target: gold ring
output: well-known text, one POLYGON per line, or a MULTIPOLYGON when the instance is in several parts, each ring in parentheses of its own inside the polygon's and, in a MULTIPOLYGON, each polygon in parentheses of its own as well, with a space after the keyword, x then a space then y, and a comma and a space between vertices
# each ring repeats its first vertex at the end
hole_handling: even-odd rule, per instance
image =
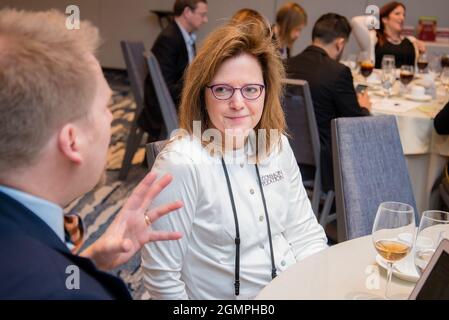
POLYGON ((146 211, 144 215, 144 216, 146 224, 148 225, 146 226, 150 226, 152 223, 151 219, 147 213, 146 211))

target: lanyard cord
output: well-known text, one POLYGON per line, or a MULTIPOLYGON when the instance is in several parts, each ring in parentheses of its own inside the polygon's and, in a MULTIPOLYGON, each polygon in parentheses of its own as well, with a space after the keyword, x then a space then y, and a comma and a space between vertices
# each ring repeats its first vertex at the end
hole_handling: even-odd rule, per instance
POLYGON ((257 174, 260 189, 264 208, 266 221, 267 221, 267 231, 269 239, 270 251, 272 267, 272 271, 271 276, 273 280, 277 275, 273 250, 272 237, 270 224, 268 212, 263 188, 259 171, 257 163, 255 166, 257 174))
MULTIPOLYGON (((240 238, 238 218, 235 203, 231 185, 228 172, 223 157, 222 160, 222 164, 226 179, 227 185, 232 207, 234 218, 236 234, 235 241, 236 248, 235 269, 235 281, 234 285, 235 289, 235 295, 238 296, 240 291, 240 238)), ((267 227, 269 239, 271 260, 272 267, 271 274, 273 280, 276 276, 276 270, 274 258, 272 240, 271 235, 271 231, 268 213, 263 189, 259 172, 257 164, 255 165, 258 178, 259 187, 261 192, 263 204, 264 206, 265 216, 267 223, 267 227)))

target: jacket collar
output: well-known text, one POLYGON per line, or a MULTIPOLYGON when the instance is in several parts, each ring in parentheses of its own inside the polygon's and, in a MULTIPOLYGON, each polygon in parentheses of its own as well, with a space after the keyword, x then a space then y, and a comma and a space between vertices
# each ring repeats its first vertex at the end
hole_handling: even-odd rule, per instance
POLYGON ((324 56, 329 57, 329 56, 325 50, 319 47, 314 45, 310 45, 303 51, 306 52, 314 52, 322 54, 324 56))
POLYGON ((0 191, 0 219, 3 217, 13 222, 28 235, 53 248, 64 253, 71 253, 67 247, 50 227, 36 215, 26 207, 19 202, 0 191))

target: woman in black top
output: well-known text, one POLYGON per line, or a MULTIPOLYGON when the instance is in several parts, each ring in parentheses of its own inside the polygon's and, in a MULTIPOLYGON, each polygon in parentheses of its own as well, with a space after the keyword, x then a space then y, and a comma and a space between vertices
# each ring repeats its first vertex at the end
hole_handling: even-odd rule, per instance
POLYGON ((356 38, 363 51, 369 52, 371 58, 375 60, 375 68, 381 68, 382 59, 384 55, 395 55, 396 67, 399 68, 403 65, 410 65, 414 66, 420 53, 426 52, 424 43, 411 36, 404 37, 402 34, 405 17, 406 8, 402 3, 394 1, 385 4, 380 10, 379 30, 368 30, 367 16, 359 16, 352 19, 351 24, 356 38))
POLYGON ((390 2, 383 6, 380 11, 380 29, 377 30, 377 43, 375 47, 376 63, 376 68, 381 68, 381 63, 383 55, 394 55, 396 60, 396 67, 399 68, 403 65, 410 65, 414 66, 417 56, 417 52, 424 52, 425 50, 424 44, 415 39, 416 48, 409 38, 404 37, 401 35, 405 19, 406 8, 401 2, 390 2))

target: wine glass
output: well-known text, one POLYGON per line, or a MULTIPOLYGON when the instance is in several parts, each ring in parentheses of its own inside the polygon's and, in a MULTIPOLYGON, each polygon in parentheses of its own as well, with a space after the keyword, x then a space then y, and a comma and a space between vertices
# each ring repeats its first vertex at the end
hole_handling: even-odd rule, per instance
POLYGON ((379 254, 386 260, 387 266, 387 281, 385 291, 384 298, 388 299, 389 295, 389 289, 392 273, 394 263, 401 260, 407 256, 413 247, 413 242, 415 231, 415 217, 413 207, 407 204, 396 202, 384 202, 379 205, 373 226, 372 235, 374 246, 379 254))
POLYGON ((403 65, 400 70, 400 79, 402 84, 403 84, 404 91, 405 93, 407 89, 407 85, 411 83, 414 78, 414 67, 410 65, 403 65))
POLYGON ((396 80, 396 78, 395 57, 392 55, 384 55, 382 59, 382 64, 381 62, 382 70, 382 86, 384 90, 384 96, 385 98, 389 98, 391 94, 391 90, 396 80))
POLYGON ((384 55, 382 58, 382 60, 381 65, 382 69, 395 69, 396 67, 395 60, 395 56, 393 55, 384 55))
POLYGON ((415 254, 414 259, 417 271, 421 275, 439 244, 444 238, 449 238, 449 214, 448 212, 433 210, 424 211, 422 215, 415 244, 415 254))
POLYGON ((428 58, 426 53, 421 53, 419 56, 417 63, 418 69, 420 74, 421 73, 425 73, 425 72, 427 68, 429 63, 428 58))
POLYGON ((374 62, 370 56, 368 52, 364 51, 360 53, 359 58, 360 72, 365 79, 365 82, 367 82, 367 78, 370 76, 374 69, 374 62))

